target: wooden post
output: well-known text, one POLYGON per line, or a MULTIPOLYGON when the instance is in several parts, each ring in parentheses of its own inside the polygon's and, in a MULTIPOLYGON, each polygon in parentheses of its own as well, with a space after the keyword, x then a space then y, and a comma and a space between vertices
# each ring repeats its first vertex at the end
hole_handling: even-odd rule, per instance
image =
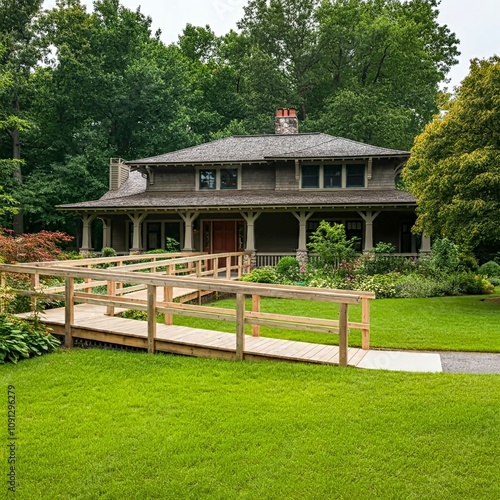
POLYGON ((214 279, 218 279, 219 275, 218 258, 213 258, 212 261, 213 273, 213 277, 214 279))
POLYGON ((156 285, 147 285, 147 300, 148 342, 148 353, 154 354, 155 350, 156 328, 156 285))
POLYGON ((339 365, 346 367, 347 365, 348 358, 347 354, 348 350, 348 304, 344 303, 340 303, 339 308, 339 365))
MULTIPOLYGON (((92 291, 92 288, 90 287, 85 287, 84 289, 84 293, 88 293, 92 291)), ((91 278, 86 278, 88 277, 84 278, 84 283, 91 283, 91 278)), ((86 266, 87 269, 90 269, 92 265, 88 264, 86 266)))
MULTIPOLYGON (((252 312, 260 312, 260 295, 252 295, 252 312)), ((255 337, 260 337, 260 325, 258 325, 252 324, 252 336, 255 337)))
POLYGON ((361 298, 362 310, 362 323, 368 324, 367 328, 362 329, 362 350, 369 350, 370 340, 370 329, 369 325, 370 321, 370 304, 369 299, 365 298, 361 298))
MULTIPOLYGON (((195 267, 196 277, 199 278, 201 277, 202 267, 202 263, 201 259, 195 262, 195 267)), ((198 305, 201 305, 202 301, 202 293, 201 289, 198 289, 197 294, 198 301, 198 305)))
POLYGON ((226 258, 226 279, 229 280, 230 280, 231 276, 231 258, 232 257, 228 256, 226 258))
POLYGON ((66 277, 65 284, 65 341, 64 343, 65 347, 73 347, 72 328, 74 321, 74 278, 70 277, 66 277))
POLYGON ((245 294, 238 293, 236 296, 236 360, 242 361, 244 359, 245 339, 245 294))
MULTIPOLYGON (((173 302, 173 287, 169 286, 165 286, 164 288, 163 286, 163 301, 166 302, 173 302)), ((173 323, 173 315, 170 313, 164 313, 164 324, 167 325, 172 325, 173 323)))
POLYGON ((34 294, 34 295, 31 296, 31 310, 32 312, 36 312, 37 308, 37 293, 38 293, 37 289, 39 288, 40 282, 40 277, 38 273, 35 273, 31 275, 31 287, 34 294))
POLYGON ((238 278, 241 278, 243 274, 243 256, 241 253, 238 257, 238 278))
MULTIPOLYGON (((115 296, 116 294, 116 283, 113 281, 107 281, 107 295, 110 296, 115 296)), ((106 315, 110 316, 114 316, 115 308, 114 306, 107 306, 106 313, 106 315)))

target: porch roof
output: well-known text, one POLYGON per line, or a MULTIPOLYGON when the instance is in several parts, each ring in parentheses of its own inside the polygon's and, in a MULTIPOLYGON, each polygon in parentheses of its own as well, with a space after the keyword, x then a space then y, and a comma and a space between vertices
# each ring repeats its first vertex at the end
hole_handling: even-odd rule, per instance
POLYGON ((58 205, 58 209, 81 212, 96 211, 108 211, 123 212, 129 210, 157 210, 177 212, 181 210, 227 210, 277 208, 286 209, 302 207, 329 207, 384 206, 416 206, 416 201, 412 195, 404 191, 393 189, 374 190, 362 189, 344 189, 328 191, 308 191, 304 190, 286 191, 221 191, 173 192, 147 192, 118 197, 104 197, 99 200, 63 205, 58 205))
POLYGON ((283 159, 344 159, 390 157, 409 158, 410 152, 374 146, 351 140, 322 133, 306 133, 302 134, 238 136, 233 136, 192 147, 156 156, 125 162, 130 166, 153 165, 177 165, 219 163, 239 163, 262 162, 283 159))

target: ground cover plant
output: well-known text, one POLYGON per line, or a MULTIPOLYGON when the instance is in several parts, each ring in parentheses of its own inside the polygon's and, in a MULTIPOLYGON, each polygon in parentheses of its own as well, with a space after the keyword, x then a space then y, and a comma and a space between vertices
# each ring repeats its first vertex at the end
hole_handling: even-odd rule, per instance
MULTIPOLYGON (((491 499, 500 497, 500 451, 498 447, 500 386, 497 375, 416 374, 348 369, 326 366, 284 363, 244 363, 117 351, 72 349, 0 368, 2 386, 14 385, 17 401, 17 495, 24 499, 130 499, 155 498, 198 499, 202 498, 293 499, 317 498, 360 499, 448 499, 452 498, 491 499)), ((5 404, 0 417, 5 420, 5 404)))

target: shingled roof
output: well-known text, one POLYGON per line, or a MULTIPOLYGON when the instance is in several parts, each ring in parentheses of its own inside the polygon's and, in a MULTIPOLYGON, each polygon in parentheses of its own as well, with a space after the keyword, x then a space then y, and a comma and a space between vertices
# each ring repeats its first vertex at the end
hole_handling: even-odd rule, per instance
POLYGON ((176 165, 218 163, 231 163, 264 162, 269 160, 288 159, 343 158, 396 157, 406 158, 410 157, 410 152, 379 147, 321 133, 307 133, 303 134, 273 135, 233 136, 181 150, 152 157, 125 162, 129 165, 176 165))
POLYGON ((131 172, 128 180, 120 190, 108 192, 99 200, 63 205, 59 205, 58 208, 68 210, 93 210, 148 209, 179 210, 208 209, 228 209, 277 207, 288 208, 307 206, 314 207, 367 206, 416 205, 415 198, 409 193, 394 189, 382 189, 378 190, 356 189, 324 191, 290 190, 284 191, 267 190, 257 191, 207 191, 185 192, 146 192, 146 180, 137 172, 131 172))

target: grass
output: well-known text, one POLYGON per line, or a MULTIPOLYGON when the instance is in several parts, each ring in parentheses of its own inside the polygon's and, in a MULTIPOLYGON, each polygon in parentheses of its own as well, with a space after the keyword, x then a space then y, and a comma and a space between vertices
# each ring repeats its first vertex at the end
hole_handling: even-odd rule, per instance
MULTIPOLYGON (((371 347, 425 350, 443 350, 493 352, 500 352, 500 295, 498 287, 496 295, 476 296, 442 297, 419 299, 385 299, 371 301, 371 347)), ((327 318, 338 318, 338 307, 334 304, 306 301, 262 298, 261 311, 304 316, 327 318)), ((271 337, 328 344, 338 344, 338 337, 334 335, 320 334, 261 327, 261 335, 271 337)), ((236 326, 232 323, 177 316, 174 320, 175 324, 222 331, 234 332, 236 326)), ((349 306, 349 318, 354 321, 361 321, 361 306, 349 306)), ((349 340, 349 346, 361 346, 361 332, 353 330, 349 340)), ((235 308, 234 300, 226 299, 212 304, 219 307, 235 308)), ((251 309, 251 302, 247 300, 247 309, 251 309)))
MULTIPOLYGON (((492 375, 415 374, 347 369, 329 366, 276 363, 243 363, 113 351, 72 349, 11 365, 0 366, 0 379, 4 387, 14 384, 17 398, 17 496, 24 499, 222 499, 234 498, 251 499, 445 499, 454 498, 483 499, 500 498, 500 452, 499 377, 492 375)), ((1 461, 5 478, 7 466, 4 449, 1 461)), ((4 402, 1 418, 6 423, 6 406, 4 402)))

